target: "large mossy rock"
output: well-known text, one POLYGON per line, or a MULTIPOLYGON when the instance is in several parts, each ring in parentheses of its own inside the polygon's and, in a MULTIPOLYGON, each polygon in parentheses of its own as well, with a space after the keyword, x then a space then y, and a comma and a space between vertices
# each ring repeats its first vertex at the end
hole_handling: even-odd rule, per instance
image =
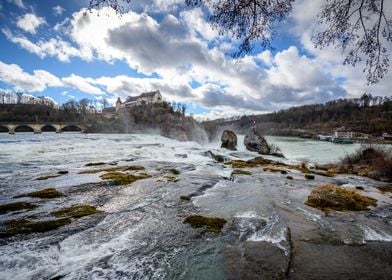
POLYGON ((225 130, 222 134, 221 138, 222 144, 221 143, 221 148, 225 148, 231 150, 236 150, 237 144, 237 138, 236 134, 232 131, 228 130, 225 130))
POLYGON ((263 154, 265 155, 270 154, 271 150, 266 140, 259 131, 255 128, 251 128, 246 135, 244 139, 244 144, 246 148, 250 151, 258 152, 259 154, 263 154))
POLYGON ((377 200, 370 197, 364 196, 360 194, 356 191, 340 187, 330 184, 326 184, 315 188, 312 190, 305 203, 307 205, 324 211, 330 209, 340 211, 359 211, 368 210, 368 206, 376 206, 377 200))

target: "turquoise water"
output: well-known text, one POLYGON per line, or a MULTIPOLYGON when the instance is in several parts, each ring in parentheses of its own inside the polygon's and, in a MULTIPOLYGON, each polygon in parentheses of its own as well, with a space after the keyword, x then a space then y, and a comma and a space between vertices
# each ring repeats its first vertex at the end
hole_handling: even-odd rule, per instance
POLYGON ((289 137, 267 136, 267 141, 274 144, 278 146, 286 157, 286 158, 296 160, 303 161, 307 161, 315 163, 328 163, 337 161, 348 154, 352 153, 360 147, 360 144, 337 144, 329 142, 312 140, 310 139, 305 139, 294 137, 289 137))

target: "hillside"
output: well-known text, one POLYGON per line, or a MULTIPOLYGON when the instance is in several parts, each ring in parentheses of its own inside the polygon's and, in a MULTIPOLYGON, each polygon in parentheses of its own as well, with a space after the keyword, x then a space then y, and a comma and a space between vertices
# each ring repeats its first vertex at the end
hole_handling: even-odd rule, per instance
POLYGON ((223 129, 230 129, 240 133, 244 133, 254 124, 262 130, 264 134, 275 135, 281 135, 311 137, 317 134, 332 133, 335 129, 343 126, 352 131, 378 136, 384 132, 392 133, 392 100, 388 98, 374 97, 366 95, 359 99, 343 99, 331 101, 324 104, 306 105, 289 109, 262 115, 244 116, 235 120, 226 120, 222 119, 213 121, 209 121, 202 123, 209 134, 211 138, 218 137, 223 129))
POLYGON ((201 143, 207 141, 208 137, 200 124, 191 117, 185 115, 185 111, 181 110, 175 110, 171 104, 166 102, 161 103, 137 106, 124 109, 108 118, 109 117, 100 116, 96 121, 95 125, 91 128, 91 132, 116 133, 138 133, 144 132, 157 134, 182 141, 192 140, 201 143))

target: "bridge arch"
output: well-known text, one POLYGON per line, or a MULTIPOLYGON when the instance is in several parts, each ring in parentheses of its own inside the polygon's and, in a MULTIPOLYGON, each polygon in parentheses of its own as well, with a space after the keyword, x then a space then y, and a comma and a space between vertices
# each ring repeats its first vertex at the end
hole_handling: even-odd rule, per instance
POLYGON ((1 125, 0 123, 0 133, 8 133, 10 131, 8 127, 9 126, 1 125))
POLYGON ((61 130, 61 132, 83 132, 83 128, 79 125, 75 124, 68 124, 70 125, 65 125, 61 130))
POLYGON ((23 124, 16 126, 14 130, 14 132, 33 132, 35 131, 33 127, 27 124, 23 124))
POLYGON ((9 128, 7 126, 1 125, 0 126, 0 133, 8 133, 9 132, 9 128))
POLYGON ((57 130, 57 129, 54 125, 50 124, 46 124, 42 126, 41 131, 44 132, 56 132, 57 130))

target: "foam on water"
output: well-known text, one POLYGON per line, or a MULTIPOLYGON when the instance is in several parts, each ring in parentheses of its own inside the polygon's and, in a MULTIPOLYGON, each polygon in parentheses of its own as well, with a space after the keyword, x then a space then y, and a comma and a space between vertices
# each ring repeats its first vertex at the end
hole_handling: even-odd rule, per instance
POLYGON ((285 252, 286 256, 289 254, 289 249, 287 237, 287 228, 280 223, 278 214, 274 214, 267 218, 267 222, 266 226, 259 231, 254 233, 253 235, 248 238, 248 241, 254 241, 258 242, 262 241, 271 243, 273 244, 285 252))
POLYGON ((362 225, 360 226, 364 233, 364 237, 365 241, 384 241, 391 242, 392 240, 392 235, 385 232, 381 230, 376 230, 365 225, 362 225))

